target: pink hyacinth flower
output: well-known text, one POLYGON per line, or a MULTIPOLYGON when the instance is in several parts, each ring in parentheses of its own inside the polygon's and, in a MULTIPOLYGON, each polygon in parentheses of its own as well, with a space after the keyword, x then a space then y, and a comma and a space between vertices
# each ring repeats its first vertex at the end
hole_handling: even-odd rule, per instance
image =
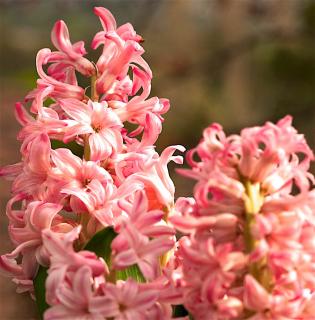
POLYGON ((89 192, 89 185, 94 179, 99 180, 104 187, 109 183, 109 184, 113 183, 110 174, 103 168, 99 166, 94 161, 85 161, 74 155, 73 155, 71 151, 67 149, 59 148, 61 149, 52 150, 51 157, 55 166, 51 172, 51 177, 57 180, 61 186, 61 193, 72 196, 70 202, 73 210, 78 213, 86 212, 86 207, 81 205, 84 203, 89 207, 93 207, 94 200, 93 196, 89 192))
POLYGON ((39 264, 48 265, 48 261, 49 261, 47 252, 42 245, 42 230, 48 228, 53 230, 57 233, 65 233, 71 230, 72 226, 67 223, 64 223, 61 218, 56 215, 61 210, 62 206, 57 204, 47 203, 40 201, 34 201, 29 204, 24 212, 22 211, 14 211, 8 206, 8 215, 11 221, 9 227, 10 236, 16 245, 16 247, 11 253, 1 256, 0 268, 8 274, 21 279, 31 280, 35 277, 39 264), (16 262, 21 256, 22 257, 20 265, 16 262))
POLYGON ((88 135, 88 141, 91 154, 90 159, 94 161, 106 159, 113 154, 122 150, 122 142, 121 129, 123 125, 117 115, 108 107, 106 102, 102 102, 100 103, 89 101, 87 105, 82 102, 72 99, 65 99, 60 101, 60 104, 63 110, 68 114, 71 119, 73 119, 72 124, 66 131, 64 140, 68 142, 75 137, 81 135, 88 135))
POLYGON ((37 71, 41 79, 37 80, 38 87, 35 92, 36 97, 43 94, 44 90, 46 92, 49 87, 49 92, 47 92, 47 96, 49 96, 55 99, 66 98, 75 98, 81 101, 84 97, 84 89, 78 85, 64 82, 53 77, 53 75, 49 75, 44 71, 43 66, 51 62, 55 62, 55 58, 54 54, 51 50, 46 48, 47 49, 41 49, 38 53, 36 59, 36 63, 37 71))
POLYGON ((288 116, 274 124, 269 122, 262 126, 243 129, 240 135, 225 136, 221 126, 217 124, 210 125, 204 132, 203 138, 196 148, 190 151, 186 157, 193 169, 182 171, 184 175, 198 180, 194 190, 194 199, 179 199, 176 208, 176 212, 170 219, 174 226, 188 235, 180 239, 177 255, 179 263, 175 275, 179 276, 185 306, 196 319, 208 319, 209 311, 214 319, 248 319, 252 320, 283 319, 304 319, 304 315, 308 315, 309 305, 315 289, 314 273, 315 267, 311 230, 314 230, 314 204, 313 175, 308 171, 313 155, 303 136, 291 126, 292 118, 288 116), (200 161, 193 160, 196 153, 200 161))
POLYGON ((122 269, 137 263, 146 278, 151 279, 156 278, 161 271, 158 262, 159 257, 171 250, 174 245, 174 240, 175 230, 168 226, 163 219, 165 213, 159 210, 151 211, 148 210, 148 200, 144 191, 137 191, 132 204, 127 202, 120 201, 119 204, 124 214, 127 213, 127 217, 122 216, 121 220, 117 224, 115 229, 119 234, 113 241, 111 246, 113 251, 114 257, 113 263, 115 268, 122 269))
POLYGON ((75 252, 73 246, 74 242, 78 237, 82 227, 77 227, 65 234, 61 237, 57 234, 48 229, 44 230, 42 234, 44 246, 49 255, 50 261, 50 266, 46 283, 47 290, 46 295, 47 302, 52 305, 58 301, 58 291, 66 279, 68 272, 73 272, 84 266, 89 267, 93 276, 98 276, 108 273, 108 268, 104 260, 97 257, 96 254, 90 251, 83 251, 75 252))
POLYGON ((64 21, 61 20, 56 22, 52 30, 51 34, 51 38, 52 42, 59 51, 65 55, 65 57, 60 57, 60 61, 62 59, 64 64, 68 60, 71 65, 72 63, 76 70, 77 70, 86 76, 90 76, 96 71, 93 65, 90 61, 83 57, 86 53, 83 41, 78 42, 72 45, 70 39, 68 29, 64 21))
MULTIPOLYGON (((92 300, 94 295, 92 289, 93 281, 91 268, 86 265, 82 265, 68 277, 66 282, 58 286, 58 290, 55 291, 56 299, 52 300, 48 295, 49 300, 52 305, 44 314, 44 319, 47 320, 80 319, 103 319, 102 315, 98 312, 89 312, 91 300, 92 300)), ((54 290, 54 287, 49 280, 47 283, 47 290, 54 290)))
POLYGON ((91 312, 97 312, 102 314, 106 318, 110 318, 118 320, 127 319, 133 319, 146 320, 148 319, 147 314, 148 310, 153 307, 158 297, 158 293, 157 290, 141 286, 132 280, 125 281, 127 282, 119 281, 115 285, 111 283, 106 283, 103 289, 104 291, 104 296, 95 297, 90 306, 91 312))

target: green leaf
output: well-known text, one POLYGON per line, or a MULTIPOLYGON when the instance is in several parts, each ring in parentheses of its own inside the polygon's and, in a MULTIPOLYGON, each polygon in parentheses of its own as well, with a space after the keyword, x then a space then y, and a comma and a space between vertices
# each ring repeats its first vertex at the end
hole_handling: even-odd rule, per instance
POLYGON ((78 144, 74 141, 72 141, 66 144, 64 142, 57 140, 51 140, 51 148, 53 149, 64 148, 69 149, 72 153, 81 158, 82 158, 84 153, 84 147, 78 144))
POLYGON ((110 268, 111 264, 111 245, 112 241, 117 235, 117 234, 113 229, 112 227, 106 227, 108 228, 103 229, 94 235, 84 248, 84 250, 86 250, 94 252, 98 257, 102 257, 106 262, 109 268, 110 268))
POLYGON ((125 269, 116 271, 116 279, 119 280, 126 280, 129 278, 133 278, 136 282, 141 283, 147 282, 143 275, 140 269, 137 264, 135 264, 125 269))
POLYGON ((188 311, 186 309, 183 305, 176 305, 174 306, 173 307, 173 316, 174 318, 181 317, 189 315, 188 311))
POLYGON ((47 268, 42 266, 40 266, 37 274, 34 280, 33 280, 36 302, 40 316, 41 319, 43 319, 43 313, 44 315, 45 310, 49 308, 49 306, 46 302, 45 297, 45 284, 47 276, 47 268))
MULTIPOLYGON (((102 257, 106 262, 109 268, 111 267, 111 244, 113 240, 117 235, 117 234, 112 227, 108 227, 95 234, 94 236, 87 244, 84 248, 84 250, 88 250, 94 252, 98 257, 102 257)), ((142 283, 146 281, 139 267, 136 264, 122 270, 116 270, 114 275, 116 280, 127 280, 128 278, 132 278, 138 282, 142 282, 142 283)))

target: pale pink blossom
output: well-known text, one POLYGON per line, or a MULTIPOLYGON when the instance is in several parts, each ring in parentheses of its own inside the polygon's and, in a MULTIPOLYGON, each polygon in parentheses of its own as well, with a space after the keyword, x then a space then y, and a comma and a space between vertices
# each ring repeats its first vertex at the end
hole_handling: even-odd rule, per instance
POLYGON ((61 192, 62 194, 71 196, 70 205, 75 212, 85 212, 86 210, 82 204, 84 203, 88 204, 93 201, 93 196, 89 194, 89 185, 94 179, 98 180, 105 188, 108 183, 112 183, 112 179, 109 173, 103 168, 99 166, 95 162, 83 160, 76 156, 69 150, 61 147, 60 149, 52 150, 51 155, 51 159, 54 165, 51 172, 50 176, 58 181, 61 185, 61 192))
POLYGON ((62 217, 58 216, 58 212, 62 209, 61 205, 39 201, 35 201, 30 203, 29 203, 25 210, 14 211, 9 206, 7 214, 9 216, 10 220, 9 230, 11 239, 15 243, 16 247, 12 252, 0 257, 1 263, 1 269, 14 276, 20 277, 31 280, 35 277, 39 264, 48 265, 48 261, 49 261, 47 252, 42 245, 42 230, 48 228, 57 233, 65 233, 71 230, 73 226, 63 221, 62 217), (21 258, 21 263, 17 265, 17 261, 21 258))
POLYGON ((28 145, 32 140, 36 138, 41 134, 47 134, 51 139, 62 140, 65 128, 68 124, 60 119, 56 111, 50 108, 42 107, 38 110, 38 114, 35 119, 26 111, 22 103, 16 103, 15 108, 15 112, 16 118, 23 127, 18 134, 18 139, 22 141, 21 152, 24 156, 26 154, 28 149, 28 145))
POLYGON ((140 126, 137 133, 140 133, 145 124, 146 114, 151 113, 158 117, 159 121, 163 121, 162 115, 169 109, 169 101, 166 99, 161 99, 154 97, 148 99, 151 88, 152 73, 148 65, 141 56, 144 51, 140 44, 142 38, 136 34, 131 24, 127 23, 117 28, 115 19, 108 10, 101 8, 95 8, 95 12, 100 18, 104 31, 97 33, 92 43, 92 48, 96 48, 103 44, 103 52, 96 64, 100 75, 97 81, 96 86, 102 100, 106 100, 109 106, 115 110, 123 122, 127 120, 140 126), (127 73, 130 68, 132 72, 132 83, 127 73), (142 89, 140 96, 136 94, 142 89), (133 97, 128 100, 128 96, 133 97))
POLYGON ((64 82, 59 79, 58 80, 44 72, 43 66, 51 62, 55 62, 55 58, 54 54, 50 49, 46 48, 39 51, 37 55, 36 62, 37 71, 41 79, 37 81, 38 86, 36 90, 33 94, 28 96, 30 98, 34 97, 38 99, 39 96, 46 90, 50 87, 50 91, 46 95, 51 97, 55 99, 60 98, 75 98, 81 100, 84 98, 84 89, 79 86, 75 84, 64 82))
POLYGON ((143 127, 145 126, 147 114, 151 114, 156 116, 160 123, 163 121, 162 114, 166 113, 170 106, 168 99, 160 99, 156 97, 148 98, 150 94, 151 88, 151 79, 149 75, 144 71, 137 67, 132 67, 133 75, 133 85, 131 95, 135 96, 127 102, 117 101, 109 101, 109 105, 114 109, 119 116, 122 121, 127 121, 138 124, 143 127), (135 94, 142 88, 142 92, 139 96, 135 94))
POLYGON ((93 65, 90 61, 83 57, 86 53, 83 41, 80 41, 72 45, 70 41, 68 28, 64 22, 61 20, 56 22, 52 30, 51 34, 51 38, 52 42, 59 51, 60 58, 56 53, 56 55, 64 64, 67 63, 74 66, 76 70, 80 72, 84 75, 88 76, 92 75, 95 71, 95 69, 93 65))
POLYGON ((110 45, 106 48, 113 47, 111 54, 111 59, 106 63, 106 67, 105 71, 101 74, 97 81, 96 85, 97 91, 101 94, 106 94, 112 87, 117 79, 122 78, 126 76, 131 63, 138 61, 140 57, 144 52, 143 48, 135 41, 123 41, 116 33, 112 32, 108 32, 105 36, 104 40, 110 45), (113 45, 110 44, 113 41, 113 45))
POLYGON ((65 99, 60 101, 60 106, 68 115, 72 121, 70 126, 66 130, 64 140, 66 142, 73 140, 76 136, 85 135, 90 148, 90 159, 94 161, 106 159, 116 153, 121 151, 123 142, 122 140, 121 129, 123 125, 117 115, 108 107, 106 102, 99 103, 90 101, 86 104, 83 103, 74 99, 65 99))
POLYGON ((97 231, 105 227, 118 225, 122 212, 117 203, 122 199, 128 198, 130 195, 143 188, 143 184, 127 180, 123 184, 117 187, 112 183, 110 181, 104 185, 98 179, 93 179, 86 188, 89 197, 80 197, 80 200, 85 204, 86 208, 90 215, 86 228, 87 234, 92 237, 97 231))
POLYGON ((307 144, 303 135, 299 134, 292 126, 292 117, 287 116, 275 124, 268 122, 262 127, 257 127, 245 129, 241 132, 242 144, 242 154, 239 165, 240 171, 243 175, 254 181, 262 182, 262 186, 269 189, 273 192, 278 190, 293 179, 300 189, 307 190, 309 186, 309 179, 313 179, 312 175, 307 171, 310 165, 310 161, 313 160, 313 153, 307 144), (299 155, 303 154, 305 159, 299 161, 299 155))
MULTIPOLYGON (((9 233, 14 246, 13 252, 0 256, 0 269, 16 283, 19 292, 29 291, 34 297, 33 285, 39 265, 47 268, 48 277, 45 283, 48 308, 44 315, 44 319, 141 319, 163 320, 172 319, 172 304, 182 304, 183 299, 181 258, 174 258, 176 229, 169 222, 169 217, 173 215, 175 187, 169 175, 167 166, 170 161, 182 164, 182 156, 174 156, 175 150, 184 151, 182 146, 167 147, 159 156, 154 146, 162 129, 163 115, 170 107, 168 100, 150 96, 152 73, 147 63, 142 57, 144 50, 140 44, 142 39, 128 22, 118 28, 115 19, 107 9, 97 7, 94 11, 100 19, 103 29, 96 34, 92 42, 92 49, 103 46, 102 53, 95 64, 87 59, 83 41, 72 43, 67 26, 62 20, 55 23, 50 38, 57 50, 42 49, 37 53, 36 66, 39 77, 36 88, 27 94, 23 103, 16 103, 16 118, 22 126, 17 138, 21 141, 21 161, 13 165, 0 168, 0 175, 12 181, 12 197, 8 202, 6 211, 9 221, 9 233), (108 248, 111 252, 108 264, 93 252, 83 249, 97 232, 111 226, 117 234, 108 248), (129 277, 126 281, 116 280, 117 271, 137 265, 145 279, 145 283, 137 283, 129 277), (81 76, 90 78, 91 88, 80 85, 81 76), (128 122, 134 125, 135 129, 129 130, 128 122), (77 72, 82 74, 77 79, 77 72)), ((216 222, 222 226, 228 217, 219 217, 216 222)), ((229 267, 238 257, 232 254, 233 262, 229 263, 223 259, 229 267)), ((208 223, 201 223, 199 228, 208 227, 208 223)))
POLYGON ((308 312, 311 299, 315 289, 314 272, 315 261, 313 248, 314 216, 314 191, 312 187, 313 177, 309 170, 313 155, 304 138, 291 125, 292 118, 287 116, 275 124, 268 122, 263 126, 243 129, 240 135, 226 136, 221 126, 217 124, 210 125, 204 132, 203 138, 196 148, 187 153, 187 160, 193 169, 180 171, 185 175, 198 181, 194 189, 194 199, 178 199, 174 214, 169 218, 175 228, 187 235, 180 239, 177 253, 179 265, 174 271, 179 279, 185 306, 196 319, 207 319, 210 311, 212 319, 302 319, 308 312), (200 161, 195 161, 195 154, 199 157, 200 161))
MULTIPOLYGON (((94 295, 92 289, 93 281, 91 269, 87 265, 83 265, 71 274, 69 274, 66 282, 58 287, 55 300, 49 300, 52 305, 44 314, 44 320, 61 319, 92 319, 105 319, 99 312, 89 312, 90 306, 94 295)), ((50 281, 47 284, 47 289, 52 290, 50 281)))
POLYGON ((34 290, 33 283, 33 279, 29 277, 29 275, 25 273, 21 265, 18 265, 15 259, 12 259, 5 256, 7 255, 3 255, 1 256, 0 257, 0 272, 1 274, 12 278, 12 281, 17 285, 16 292, 19 293, 30 292, 32 295, 34 290))
POLYGON ((119 280, 116 284, 106 283, 103 287, 103 295, 95 298, 91 304, 90 309, 93 312, 99 312, 106 318, 112 318, 116 320, 131 319, 135 319, 144 320, 149 319, 148 310, 153 307, 158 297, 158 291, 150 288, 146 288, 146 286, 141 286, 132 280, 128 280, 125 282, 119 280))
POLYGON ((117 28, 115 19, 107 9, 98 7, 94 9, 95 14, 99 16, 104 30, 96 34, 92 43, 92 48, 95 49, 101 45, 103 45, 103 52, 96 65, 100 74, 100 76, 97 82, 97 89, 100 94, 106 94, 114 84, 116 80, 123 79, 127 74, 130 64, 138 64, 152 77, 151 71, 148 65, 141 56, 144 51, 142 47, 138 43, 143 39, 136 34, 131 24, 126 24, 118 28, 117 28))
POLYGON ((173 206, 174 202, 175 187, 169 175, 167 166, 170 161, 173 161, 178 164, 182 163, 182 156, 173 156, 174 152, 178 150, 182 152, 186 149, 181 146, 170 146, 162 152, 160 158, 156 153, 150 162, 146 163, 142 161, 138 161, 139 168, 133 175, 133 179, 140 181, 144 184, 145 188, 150 204, 150 208, 161 208, 165 207, 169 208, 173 206))
POLYGON ((51 147, 49 137, 43 133, 36 136, 27 146, 27 150, 25 150, 25 155, 22 162, 11 166, 4 167, 0 169, 0 175, 8 176, 14 179, 12 187, 12 192, 15 194, 22 193, 37 199, 44 198, 47 193, 48 181, 48 177, 51 168, 50 157, 51 147))
POLYGON ((47 302, 52 305, 58 301, 58 293, 61 287, 65 285, 69 275, 76 271, 83 266, 87 266, 93 276, 99 276, 108 273, 108 268, 104 260, 97 257, 94 252, 84 251, 75 252, 73 246, 74 242, 79 236, 81 229, 80 227, 75 227, 72 231, 65 233, 62 237, 49 229, 43 231, 42 236, 45 250, 48 252, 50 263, 46 285, 47 290, 46 295, 47 302))
POLYGON ((174 245, 174 238, 175 230, 168 226, 163 219, 165 212, 156 210, 154 211, 149 211, 148 206, 148 199, 143 191, 138 191, 135 195, 132 203, 124 202, 120 201, 119 205, 126 216, 121 217, 121 221, 117 223, 115 229, 119 234, 113 241, 111 245, 114 257, 113 262, 115 268, 120 269, 125 268, 134 264, 137 264, 146 278, 151 279, 156 278, 161 271, 159 264, 159 257, 171 250, 174 245))

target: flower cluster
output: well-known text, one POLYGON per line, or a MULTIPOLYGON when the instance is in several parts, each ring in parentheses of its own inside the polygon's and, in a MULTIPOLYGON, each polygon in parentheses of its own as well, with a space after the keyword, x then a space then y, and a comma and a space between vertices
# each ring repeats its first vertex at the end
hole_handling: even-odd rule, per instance
POLYGON ((244 129, 240 135, 226 136, 219 124, 213 124, 204 131, 203 138, 196 148, 190 151, 187 156, 192 170, 180 169, 184 175, 197 180, 194 191, 194 198, 179 198, 176 204, 177 214, 170 218, 172 222, 184 235, 179 241, 179 247, 176 254, 179 264, 176 273, 183 291, 183 303, 195 319, 205 320, 226 319, 314 319, 315 313, 315 190, 311 188, 315 179, 308 170, 313 154, 302 135, 297 133, 291 124, 292 118, 287 116, 275 124, 268 122, 263 126, 244 129))
POLYGON ((22 162, 0 168, 0 175, 12 181, 12 197, 8 202, 6 211, 9 221, 9 234, 16 249, 0 257, 0 270, 12 277, 19 291, 34 293, 34 282, 40 266, 47 267, 46 300, 50 307, 45 313, 44 319, 167 319, 172 317, 171 303, 177 299, 177 292, 163 269, 167 262, 167 253, 174 248, 175 240, 175 229, 166 222, 174 204, 174 186, 169 176, 167 166, 170 161, 181 163, 183 158, 173 155, 176 150, 185 151, 181 146, 167 147, 160 156, 155 150, 154 145, 161 131, 163 115, 169 108, 169 100, 156 97, 150 97, 152 72, 143 58, 142 39, 128 22, 117 28, 115 19, 108 10, 98 7, 94 11, 100 20, 103 30, 97 33, 92 42, 92 49, 104 47, 96 64, 87 59, 83 41, 71 42, 66 24, 60 20, 52 27, 51 40, 57 50, 43 49, 37 53, 36 65, 39 76, 36 88, 29 93, 23 102, 16 104, 16 118, 23 127, 17 136, 21 143, 22 162), (109 247, 109 261, 86 248, 87 243, 101 230, 107 228, 114 230, 115 236, 109 247), (120 278, 116 275, 136 266, 145 281, 137 282, 132 277, 120 278), (78 74, 91 80, 91 86, 87 88, 80 86, 77 78, 78 74))
POLYGON ((103 30, 97 33, 92 42, 92 49, 103 48, 96 64, 87 59, 83 41, 71 43, 66 23, 59 21, 54 26, 50 37, 57 51, 42 48, 37 55, 36 64, 39 77, 36 88, 27 95, 24 101, 16 104, 16 118, 22 126, 17 138, 21 141, 21 162, 0 168, 0 175, 12 181, 12 198, 8 201, 6 212, 9 222, 9 233, 15 250, 0 257, 0 271, 13 278, 19 292, 28 292, 37 299, 40 310, 45 309, 44 319, 114 319, 164 320, 173 319, 222 320, 315 319, 315 199, 314 178, 309 169, 313 154, 302 135, 293 128, 289 115, 275 124, 268 122, 263 126, 244 129, 240 135, 226 136, 221 126, 216 123, 207 128, 199 145, 186 154, 191 168, 178 170, 184 175, 197 180, 193 198, 179 198, 174 205, 175 188, 167 169, 169 161, 182 164, 182 156, 174 156, 175 150, 184 151, 182 146, 170 146, 159 155, 153 147, 162 129, 163 115, 169 108, 168 100, 150 96, 152 72, 143 58, 142 39, 129 23, 117 27, 115 19, 107 9, 97 7, 94 11, 101 21, 103 30), (90 87, 82 87, 77 80, 85 77, 90 80, 90 87))

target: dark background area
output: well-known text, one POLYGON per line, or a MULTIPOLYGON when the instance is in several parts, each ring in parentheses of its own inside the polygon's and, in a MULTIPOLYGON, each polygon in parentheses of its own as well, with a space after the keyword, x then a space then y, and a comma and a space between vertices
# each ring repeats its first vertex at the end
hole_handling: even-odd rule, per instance
MULTIPOLYGON (((171 102, 171 109, 165 117, 164 129, 160 137, 157 147, 160 151, 168 145, 179 143, 191 149, 200 139, 203 129, 212 122, 220 122, 228 133, 237 133, 245 126, 262 125, 266 120, 275 121, 287 114, 293 115, 295 127, 304 134, 314 150, 315 143, 315 1, 311 0, 154 0, 108 1, 38 0, 28 1, 0 0, 0 25, 1 29, 0 50, 0 166, 19 161, 19 143, 15 140, 19 127, 14 117, 14 103, 24 98, 25 94, 35 86, 36 76, 35 57, 38 50, 45 47, 51 47, 50 32, 55 20, 64 19, 69 27, 72 42, 84 40, 88 51, 93 36, 101 27, 92 10, 95 5, 110 8, 119 25, 129 21, 144 38, 145 57, 153 71, 152 95, 169 98, 171 102)), ((0 276, 0 319, 36 319, 35 307, 29 296, 14 294, 15 286, 6 278, 0 276)), ((0 180, 0 255, 12 249, 7 234, 7 223, 5 215, 5 205, 9 197, 9 183, 0 180)), ((177 196, 190 195, 193 183, 176 175, 170 167, 177 187, 177 196)))

